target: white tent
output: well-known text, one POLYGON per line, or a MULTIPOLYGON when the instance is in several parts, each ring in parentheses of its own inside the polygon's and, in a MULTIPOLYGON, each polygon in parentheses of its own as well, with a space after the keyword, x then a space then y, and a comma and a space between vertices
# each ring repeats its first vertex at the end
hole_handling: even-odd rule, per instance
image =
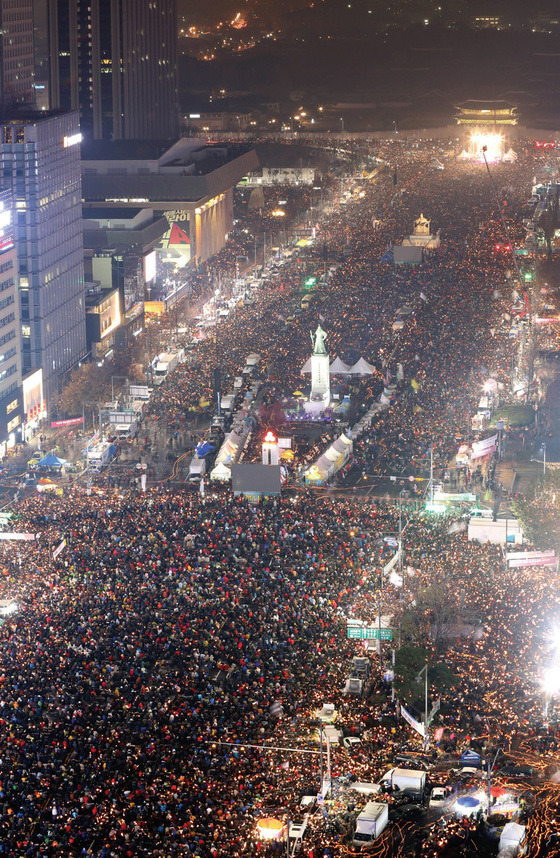
POLYGON ((515 151, 511 148, 510 148, 507 153, 503 156, 503 161, 506 162, 514 162, 516 161, 518 157, 515 151))
POLYGON ((300 375, 306 374, 310 374, 312 370, 311 369, 311 358, 309 358, 304 365, 300 371, 300 375))
POLYGON ((515 856, 519 854, 520 848, 525 836, 526 827, 516 822, 508 822, 504 827, 501 834, 499 844, 500 854, 505 854, 509 856, 515 856))
POLYGON ((457 160, 463 161, 472 159, 471 158, 471 156, 467 153, 465 149, 463 149, 461 153, 457 156, 457 160))
POLYGON ((349 365, 348 365, 341 360, 338 355, 334 360, 330 366, 329 373, 332 374, 348 374, 350 369, 349 365))
POLYGON ((213 469, 210 474, 210 479, 213 481, 218 481, 223 482, 231 480, 232 475, 231 473, 231 469, 223 463, 218 463, 213 469))
POLYGON ((364 376, 373 374, 375 372, 375 368, 371 365, 362 357, 349 369, 349 374, 353 375, 357 375, 364 376))

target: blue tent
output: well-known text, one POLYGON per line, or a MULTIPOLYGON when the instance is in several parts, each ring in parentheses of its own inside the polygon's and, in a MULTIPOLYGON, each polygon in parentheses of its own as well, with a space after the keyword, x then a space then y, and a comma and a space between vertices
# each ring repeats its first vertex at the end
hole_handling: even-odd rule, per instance
POLYGON ((195 458, 201 459, 205 457, 210 451, 216 448, 207 441, 203 441, 196 446, 195 453, 195 458))
POLYGON ((473 766, 474 767, 479 767, 481 763, 481 755, 472 750, 468 748, 461 756, 461 763, 473 766))
POLYGON ((66 460, 60 459, 54 455, 48 454, 42 459, 37 463, 37 467, 60 467, 65 464, 66 464, 66 460))
POLYGON ((382 256, 380 259, 381 262, 385 262, 390 264, 394 263, 394 251, 392 247, 386 251, 382 256))

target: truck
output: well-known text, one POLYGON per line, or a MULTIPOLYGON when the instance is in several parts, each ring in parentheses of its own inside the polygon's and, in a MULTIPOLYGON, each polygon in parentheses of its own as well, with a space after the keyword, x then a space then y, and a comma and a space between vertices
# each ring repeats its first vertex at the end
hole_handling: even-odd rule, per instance
POLYGON ((161 384, 168 374, 172 372, 175 369, 179 362, 179 353, 164 353, 160 355, 155 368, 154 378, 153 380, 155 385, 161 384))
POLYGON ((246 366, 256 366, 260 363, 261 355, 257 353, 250 353, 246 359, 246 366))
POLYGON ((401 791, 406 789, 420 793, 424 792, 426 781, 426 772, 420 770, 392 768, 381 778, 380 783, 385 787, 390 786, 393 790, 397 789, 401 791))
POLYGON ((235 394, 227 394, 222 397, 220 405, 222 411, 227 412, 231 412, 235 403, 235 394))
POLYGON ((353 847, 363 846, 370 843, 379 837, 388 824, 388 804, 380 802, 368 802, 357 818, 356 823, 356 828, 352 843, 353 847))
POLYGON ((115 444, 111 443, 101 443, 90 447, 86 451, 86 464, 89 469, 101 469, 110 463, 116 454, 115 444))
POLYGON ((199 482, 206 473, 207 466, 206 459, 193 458, 189 465, 188 478, 189 482, 199 482))

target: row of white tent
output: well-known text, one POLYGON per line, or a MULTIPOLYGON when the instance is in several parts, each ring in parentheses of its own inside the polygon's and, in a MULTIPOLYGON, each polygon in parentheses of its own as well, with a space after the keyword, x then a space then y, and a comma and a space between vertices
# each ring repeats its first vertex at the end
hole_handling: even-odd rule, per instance
POLYGON ((334 475, 346 462, 352 453, 353 443, 351 439, 342 433, 325 451, 314 464, 307 471, 305 477, 307 482, 313 482, 321 484, 325 480, 334 475))
POLYGON ((247 442, 248 432, 239 426, 231 431, 225 438, 216 457, 215 465, 210 475, 211 481, 226 481, 231 480, 231 466, 238 461, 247 442))
MULTIPOLYGON (((338 355, 329 366, 329 375, 348 375, 367 376, 375 373, 375 368, 362 357, 352 366, 344 363, 338 355)), ((300 374, 311 374, 311 358, 309 358, 301 369, 300 374)))

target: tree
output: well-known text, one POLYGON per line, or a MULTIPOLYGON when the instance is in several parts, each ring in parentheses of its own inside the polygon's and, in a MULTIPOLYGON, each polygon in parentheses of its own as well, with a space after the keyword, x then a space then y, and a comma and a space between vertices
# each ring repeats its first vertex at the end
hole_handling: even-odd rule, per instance
POLYGON ((444 662, 434 661, 427 650, 423 647, 411 646, 404 646, 396 652, 395 663, 395 692, 400 700, 407 700, 414 704, 419 711, 423 711, 424 705, 424 676, 419 682, 417 679, 420 672, 425 666, 428 660, 428 682, 433 696, 437 696, 442 692, 454 687, 457 683, 458 679, 444 662))
POLYGON ((405 636, 409 636, 419 644, 426 645, 431 642, 438 656, 444 648, 445 642, 450 636, 451 627, 459 621, 459 604, 457 598, 452 589, 446 586, 444 582, 437 582, 418 592, 413 606, 404 613, 402 620, 402 629, 405 636))
POLYGON ((100 367, 93 363, 87 363, 74 370, 71 374, 57 401, 57 413, 67 414, 71 416, 78 416, 82 414, 83 403, 103 403, 109 399, 111 394, 111 368, 106 366, 100 367))

